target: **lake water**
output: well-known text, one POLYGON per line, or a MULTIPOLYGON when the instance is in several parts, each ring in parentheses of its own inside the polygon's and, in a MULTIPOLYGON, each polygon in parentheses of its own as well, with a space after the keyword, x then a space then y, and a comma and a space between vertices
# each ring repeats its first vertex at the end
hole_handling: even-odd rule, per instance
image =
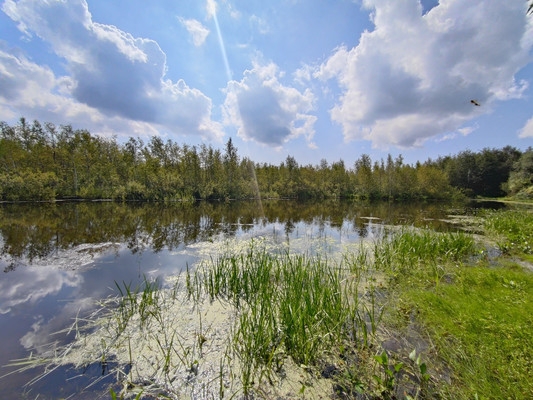
POLYGON ((18 368, 5 366, 13 360, 40 355, 53 341, 63 345, 71 338, 64 329, 71 327, 76 317, 85 315, 95 308, 97 300, 117 295, 117 283, 137 286, 147 279, 160 279, 177 274, 194 264, 201 256, 202 243, 217 243, 232 238, 266 237, 278 243, 294 246, 300 241, 315 238, 328 238, 328 251, 336 251, 341 244, 356 242, 363 238, 379 237, 384 227, 391 225, 411 225, 439 230, 458 229, 450 220, 450 215, 471 213, 471 206, 435 204, 360 204, 338 201, 305 203, 272 200, 263 201, 158 205, 152 204, 120 204, 109 202, 70 202, 50 204, 0 204, 0 267, 3 271, 0 280, 0 360, 0 390, 3 398, 55 399, 68 397, 93 399, 100 393, 105 399, 110 396, 103 389, 113 378, 96 366, 84 371, 60 368, 30 385, 24 385, 44 371, 41 367, 22 372, 13 372, 18 368))

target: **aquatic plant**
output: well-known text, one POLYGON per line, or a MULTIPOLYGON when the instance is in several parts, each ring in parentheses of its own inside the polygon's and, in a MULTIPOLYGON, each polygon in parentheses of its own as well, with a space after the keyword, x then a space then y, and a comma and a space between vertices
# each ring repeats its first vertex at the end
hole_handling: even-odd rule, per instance
POLYGON ((533 213, 526 209, 513 209, 502 211, 485 210, 481 213, 482 225, 487 234, 495 236, 498 246, 503 253, 508 254, 524 253, 529 255, 533 254, 533 244, 532 240, 533 234, 533 213))
MULTIPOLYGON (((362 395, 386 398, 403 395, 407 398, 467 398, 476 393, 485 396, 493 389, 496 370, 502 387, 518 394, 502 376, 522 379, 527 368, 527 349, 533 344, 525 334, 531 309, 531 280, 515 267, 508 269, 489 269, 480 258, 472 257, 479 249, 471 234, 452 232, 440 233, 422 229, 389 229, 384 238, 361 242, 337 257, 268 248, 265 242, 252 240, 211 257, 186 270, 170 289, 163 289, 158 281, 150 281, 135 289, 126 283, 117 284, 117 299, 108 300, 89 329, 81 328, 76 340, 62 357, 71 362, 70 354, 83 348, 84 363, 118 363, 115 371, 124 389, 116 396, 125 395, 133 388, 146 394, 160 393, 171 398, 220 397, 280 397, 292 390, 309 399, 318 392, 343 398, 353 398, 362 395), (404 341, 391 350, 384 343, 398 335, 404 341), (448 388, 444 371, 458 384, 448 388), (276 392, 290 381, 293 385, 290 390, 276 392), (294 382, 289 378, 295 369, 298 376, 294 382), (414 330, 419 336, 409 336, 414 330)), ((531 384, 516 385, 525 393, 531 392, 531 384)))
POLYGON ((380 354, 373 357, 380 367, 381 371, 373 376, 379 386, 380 395, 381 395, 383 399, 388 400, 395 398, 394 392, 396 387, 395 382, 397 376, 404 367, 404 362, 393 362, 389 357, 386 351, 384 351, 380 354))

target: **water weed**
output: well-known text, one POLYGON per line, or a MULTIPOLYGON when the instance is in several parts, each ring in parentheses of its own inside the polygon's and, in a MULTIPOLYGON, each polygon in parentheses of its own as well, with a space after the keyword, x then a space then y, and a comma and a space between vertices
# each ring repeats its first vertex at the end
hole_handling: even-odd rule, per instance
POLYGON ((123 332, 131 318, 135 315, 139 316, 140 327, 144 327, 152 314, 157 313, 158 309, 157 305, 158 301, 157 297, 159 294, 158 290, 161 284, 156 280, 151 282, 145 277, 142 285, 132 289, 130 284, 123 282, 122 286, 115 281, 115 285, 120 295, 118 299, 118 311, 115 316, 117 337, 123 332))
POLYGON ((303 398, 319 397, 317 387, 323 388, 322 396, 345 399, 363 396, 381 398, 471 398, 476 394, 489 399, 495 393, 518 398, 525 393, 533 395, 527 375, 532 344, 528 329, 531 325, 533 286, 532 276, 517 266, 496 268, 483 259, 472 257, 480 251, 472 235, 459 232, 437 233, 429 229, 388 229, 382 238, 362 243, 337 258, 315 253, 291 253, 288 248, 274 251, 255 240, 210 257, 184 272, 184 285, 175 284, 170 290, 162 289, 160 282, 147 282, 141 287, 133 289, 127 284, 116 284, 119 297, 112 308, 104 309, 105 318, 77 336, 76 346, 84 351, 84 363, 99 362, 103 365, 114 359, 130 366, 116 371, 123 381, 123 395, 131 388, 142 389, 144 394, 161 393, 170 398, 275 398, 297 393, 303 398))

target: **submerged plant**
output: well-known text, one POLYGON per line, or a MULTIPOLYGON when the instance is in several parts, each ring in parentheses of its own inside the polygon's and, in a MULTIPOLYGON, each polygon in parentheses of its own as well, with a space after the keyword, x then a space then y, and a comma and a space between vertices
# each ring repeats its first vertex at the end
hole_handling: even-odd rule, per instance
MULTIPOLYGON (((384 398, 393 398, 405 376, 411 377, 420 387, 419 393, 429 393, 430 377, 425 364, 414 354, 411 362, 404 356, 387 352, 381 347, 391 313, 395 312, 400 289, 414 287, 419 294, 427 289, 440 297, 450 286, 441 282, 475 247, 471 236, 460 233, 438 233, 425 230, 404 229, 390 231, 383 239, 363 243, 341 257, 329 259, 323 255, 270 250, 254 241, 236 251, 229 251, 186 269, 183 287, 176 283, 171 290, 162 289, 159 281, 146 281, 142 287, 134 288, 125 283, 116 284, 120 297, 113 302, 117 307, 107 309, 106 322, 92 328, 104 339, 86 354, 89 361, 104 361, 122 356, 120 363, 129 365, 116 371, 124 385, 123 394, 136 387, 147 393, 162 393, 172 398, 211 396, 235 396, 240 393, 249 398, 257 396, 272 397, 270 391, 286 379, 289 368, 297 368, 301 378, 297 384, 308 397, 309 381, 326 381, 331 392, 350 399, 362 393, 377 393, 384 398), (223 314, 219 320, 206 311, 223 314), (378 371, 372 370, 377 361, 378 371)), ((79 335, 76 345, 81 347, 90 336, 79 335)))
POLYGON ((136 314, 139 318, 140 326, 144 328, 151 316, 159 312, 158 303, 158 299, 160 284, 158 280, 150 281, 145 277, 142 285, 132 289, 131 284, 122 283, 122 286, 115 282, 115 285, 120 295, 119 297, 118 312, 115 317, 116 325, 116 332, 118 337, 125 329, 131 318, 136 314))

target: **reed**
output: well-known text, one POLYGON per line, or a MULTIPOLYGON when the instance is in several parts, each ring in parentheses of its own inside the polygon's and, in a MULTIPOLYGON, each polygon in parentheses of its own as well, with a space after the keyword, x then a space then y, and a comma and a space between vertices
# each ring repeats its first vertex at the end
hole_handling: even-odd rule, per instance
POLYGON ((476 252, 477 246, 472 236, 463 232, 454 232, 440 233, 426 229, 421 230, 409 229, 405 228, 397 232, 390 233, 375 243, 374 252, 374 268, 384 272, 391 282, 397 282, 402 279, 417 279, 431 282, 437 285, 446 273, 441 265, 462 260, 476 252))
POLYGON ((487 210, 481 213, 482 222, 482 226, 486 233, 495 237, 501 251, 506 254, 514 254, 521 253, 529 255, 533 254, 533 244, 531 240, 533 236, 533 213, 525 209, 514 209, 503 211, 493 211, 487 210))
POLYGON ((282 264, 281 282, 279 290, 279 315, 286 351, 297 363, 306 365, 315 363, 317 358, 326 346, 334 344, 337 339, 341 337, 341 332, 344 328, 350 311, 349 306, 342 298, 343 289, 341 285, 340 269, 329 267, 326 261, 318 259, 313 260, 302 256, 295 256, 286 258, 282 264))
POLYGON ((370 344, 370 335, 376 333, 378 321, 372 318, 372 333, 366 332, 366 319, 370 313, 374 318, 374 311, 363 314, 359 300, 359 290, 366 266, 353 266, 354 261, 367 259, 367 254, 358 259, 346 257, 342 263, 330 263, 327 259, 303 254, 294 255, 287 252, 270 253, 253 245, 243 253, 222 256, 196 269, 195 274, 190 280, 201 282, 199 292, 204 291, 210 300, 221 299, 227 301, 236 308, 238 315, 232 336, 232 346, 240 364, 240 377, 244 394, 248 395, 254 386, 266 379, 271 383, 276 380, 276 374, 282 371, 285 357, 290 357, 299 365, 304 365, 310 370, 319 368, 325 357, 344 347, 354 338, 365 337, 360 343, 370 344))
POLYGON ((144 276, 143 284, 132 289, 132 285, 124 282, 120 285, 115 281, 115 285, 119 293, 118 302, 118 312, 114 314, 114 318, 116 325, 116 336, 118 337, 126 328, 132 317, 136 315, 139 317, 140 327, 145 328, 152 316, 160 312, 159 302, 158 298, 159 294, 160 283, 158 280, 150 281, 144 276))
MULTIPOLYGON (((191 390, 206 383, 196 383, 204 366, 204 357, 210 350, 209 326, 204 326, 203 315, 200 311, 202 304, 220 301, 232 310, 232 328, 215 377, 212 382, 221 398, 228 394, 227 381, 247 398, 258 396, 263 384, 274 386, 283 379, 285 368, 290 364, 300 366, 302 374, 315 378, 322 376, 329 379, 336 394, 350 398, 360 394, 392 396, 396 393, 400 375, 410 359, 399 360, 384 353, 381 344, 391 315, 398 312, 397 305, 408 300, 397 292, 412 287, 418 295, 427 289, 444 293, 443 278, 475 250, 476 246, 471 236, 463 233, 438 233, 425 230, 403 229, 391 230, 382 238, 373 242, 363 242, 355 249, 339 258, 329 258, 315 254, 297 254, 286 251, 271 251, 253 240, 244 250, 230 251, 186 269, 183 288, 179 281, 164 295, 159 281, 147 281, 134 289, 131 284, 115 283, 119 296, 108 316, 110 336, 101 342, 97 360, 105 364, 124 345, 129 355, 129 370, 121 374, 125 382, 124 388, 135 387, 133 370, 137 361, 132 354, 132 334, 140 331, 149 343, 151 353, 153 386, 143 387, 145 394, 162 387, 171 394, 177 378, 185 374, 184 385, 191 390), (182 310, 181 300, 188 310, 196 310, 199 324, 185 337, 174 324, 176 320, 164 309, 182 310)), ((419 361, 410 367, 423 379, 424 392, 431 393, 431 382, 428 365, 419 361)))
MULTIPOLYGON (((533 387, 527 377, 528 361, 522 355, 528 353, 533 345, 530 336, 523 333, 531 318, 533 299, 531 272, 523 269, 514 260, 521 258, 524 266, 531 260, 530 247, 533 236, 533 215, 525 210, 494 211, 480 212, 478 222, 484 229, 490 240, 478 246, 471 235, 464 233, 440 233, 422 230, 403 230, 384 239, 376 248, 381 248, 383 253, 377 255, 375 265, 389 277, 387 281, 389 294, 395 301, 387 306, 384 324, 393 326, 397 332, 412 329, 413 322, 419 325, 432 344, 431 358, 421 363, 419 355, 413 354, 410 360, 403 360, 420 382, 416 393, 426 398, 434 397, 463 399, 472 398, 528 398, 533 395, 533 387), (439 361, 443 359, 456 384, 450 386, 437 381, 434 376, 442 371, 439 361), (502 255, 498 257, 496 251, 479 258, 492 243, 497 243, 502 255)), ((390 385, 391 381, 382 380, 382 384, 390 385)), ((377 362, 384 364, 383 358, 377 362)))

